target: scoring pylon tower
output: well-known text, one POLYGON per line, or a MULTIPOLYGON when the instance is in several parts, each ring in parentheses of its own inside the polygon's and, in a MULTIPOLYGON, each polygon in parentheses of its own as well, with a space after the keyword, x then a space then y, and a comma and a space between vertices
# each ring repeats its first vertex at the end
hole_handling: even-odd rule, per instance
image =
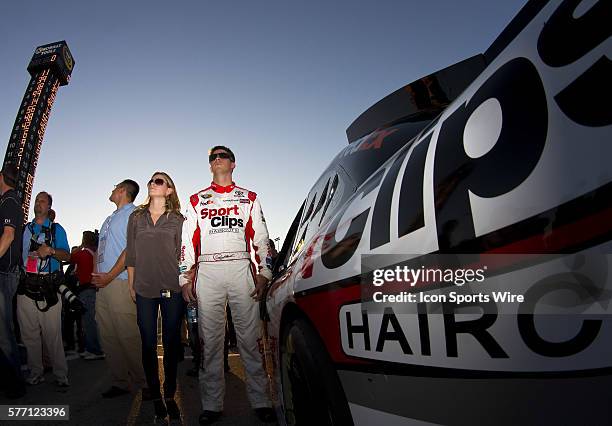
POLYGON ((24 220, 27 220, 35 172, 45 131, 58 88, 68 84, 74 65, 74 60, 65 41, 57 42, 37 47, 27 69, 32 77, 25 93, 17 115, 9 141, 3 164, 12 163, 18 167, 18 175, 16 190, 21 198, 24 215, 24 220))

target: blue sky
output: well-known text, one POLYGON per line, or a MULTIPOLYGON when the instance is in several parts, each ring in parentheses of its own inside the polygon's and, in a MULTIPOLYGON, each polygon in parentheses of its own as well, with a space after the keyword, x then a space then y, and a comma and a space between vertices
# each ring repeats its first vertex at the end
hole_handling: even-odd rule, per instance
POLYGON ((57 219, 67 230, 70 245, 78 245, 82 230, 98 228, 115 207, 107 200, 113 185, 128 177, 141 183, 140 203, 146 195, 146 183, 155 170, 167 171, 174 179, 183 205, 190 194, 207 186, 211 180, 207 162, 207 148, 217 144, 229 145, 237 155, 236 183, 259 193, 271 236, 283 238, 306 193, 335 154, 347 144, 345 129, 359 114, 387 94, 420 77, 485 50, 526 2, 522 0, 416 1, 362 0, 348 1, 106 1, 102 2, 21 0, 0 3, 0 136, 5 150, 20 102, 30 78, 26 68, 36 46, 66 39, 76 63, 70 84, 60 88, 47 128, 34 184, 34 194, 43 189, 53 194, 57 219))

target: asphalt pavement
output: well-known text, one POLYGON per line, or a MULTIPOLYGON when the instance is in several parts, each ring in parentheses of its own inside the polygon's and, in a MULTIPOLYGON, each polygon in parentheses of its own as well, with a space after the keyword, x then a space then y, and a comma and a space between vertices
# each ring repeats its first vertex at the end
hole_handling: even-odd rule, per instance
MULTIPOLYGON (((101 393, 110 388, 110 375, 104 360, 86 361, 79 358, 68 361, 70 388, 60 388, 53 384, 53 373, 46 374, 44 383, 27 387, 27 393, 23 398, 10 400, 0 393, 0 405, 69 405, 70 419, 67 421, 26 421, 30 425, 40 424, 45 426, 58 425, 137 425, 154 424, 153 402, 143 401, 139 390, 128 394, 110 399, 102 398, 101 393)), ((244 371, 238 354, 231 353, 229 358, 231 370, 225 373, 226 388, 223 417, 214 425, 267 425, 258 421, 247 400, 244 379, 244 371)), ((199 396, 198 379, 186 375, 186 371, 192 366, 191 356, 187 355, 185 360, 179 364, 178 375, 178 386, 175 398, 182 413, 182 422, 173 422, 170 424, 197 425, 201 407, 199 396)), ((3 421, 2 424, 13 424, 13 421, 3 421)), ((190 350, 185 347, 185 353, 189 354, 190 350)), ((164 369, 160 363, 160 373, 164 369)))

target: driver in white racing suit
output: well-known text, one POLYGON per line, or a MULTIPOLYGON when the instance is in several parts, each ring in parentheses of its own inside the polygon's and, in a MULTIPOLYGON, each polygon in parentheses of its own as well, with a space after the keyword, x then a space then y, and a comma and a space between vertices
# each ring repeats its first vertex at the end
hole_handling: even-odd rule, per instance
POLYGON ((213 179, 211 185, 190 197, 182 232, 182 244, 180 264, 181 277, 180 281, 184 298, 189 302, 196 294, 198 305, 199 336, 202 342, 202 368, 199 375, 199 382, 203 411, 200 417, 200 424, 210 424, 220 417, 223 406, 225 386, 223 353, 226 299, 229 303, 235 327, 239 352, 245 367, 247 392, 250 403, 260 420, 267 421, 276 420, 267 393, 267 378, 264 371, 257 341, 260 336, 260 321, 257 302, 265 286, 271 278, 271 258, 269 254, 268 231, 256 193, 235 185, 232 180, 235 158, 231 150, 223 146, 216 146, 210 150, 209 161, 213 179), (251 248, 255 253, 255 258, 259 266, 257 271, 251 260, 251 248))

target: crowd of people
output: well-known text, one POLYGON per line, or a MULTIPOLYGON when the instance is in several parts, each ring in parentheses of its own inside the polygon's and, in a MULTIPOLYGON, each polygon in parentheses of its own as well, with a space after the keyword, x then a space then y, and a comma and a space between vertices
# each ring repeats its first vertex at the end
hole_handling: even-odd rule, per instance
POLYGON ((84 231, 80 246, 70 249, 65 230, 55 219, 52 195, 44 191, 37 194, 34 204, 34 219, 24 225, 22 205, 15 190, 18 169, 7 163, 0 173, 0 361, 7 398, 18 398, 28 392, 27 387, 42 383, 50 366, 56 386, 70 387, 67 360, 74 356, 93 361, 102 360, 107 363, 111 385, 100 397, 113 398, 141 390, 143 400, 152 401, 157 418, 181 419, 181 412, 174 398, 177 387, 177 367, 183 351, 181 334, 189 307, 197 307, 197 319, 190 318, 188 323, 195 366, 189 373, 198 375, 202 408, 199 424, 211 424, 222 416, 225 387, 224 373, 227 369, 228 338, 232 333, 245 368, 248 399, 258 418, 268 423, 276 419, 268 394, 268 384, 257 342, 260 337, 260 322, 257 303, 272 275, 273 262, 276 255, 256 192, 235 185, 232 176, 236 164, 234 153, 226 146, 215 146, 208 152, 212 183, 204 189, 190 196, 183 211, 173 179, 166 172, 155 172, 147 184, 147 199, 137 207, 134 202, 139 192, 139 184, 128 178, 114 186, 109 198, 116 208, 97 231, 84 231), (159 312, 161 316, 163 352, 163 386, 159 379, 157 344, 159 312), (27 349, 27 370, 23 372, 17 340, 27 349), (231 333, 226 332, 230 308, 231 312, 231 333), (70 265, 64 274, 63 264, 70 265))

